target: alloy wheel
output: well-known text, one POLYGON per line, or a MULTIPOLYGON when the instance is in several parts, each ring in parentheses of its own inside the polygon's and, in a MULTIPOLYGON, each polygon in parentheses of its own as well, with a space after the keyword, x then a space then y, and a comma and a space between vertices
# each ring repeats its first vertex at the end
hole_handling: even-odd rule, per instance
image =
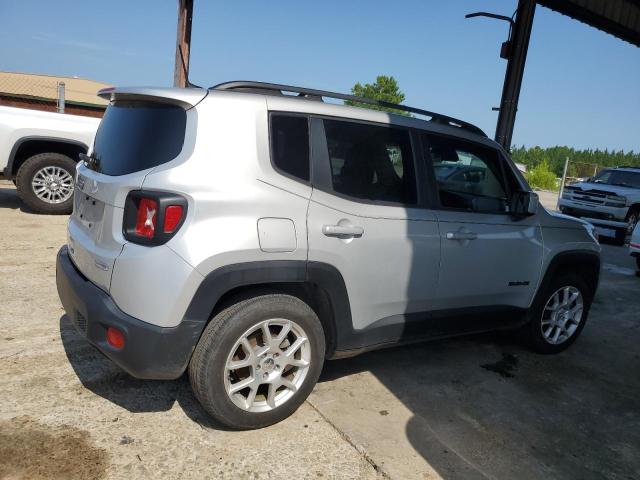
POLYGON ((544 339, 551 344, 557 345, 563 343, 573 336, 581 322, 584 306, 584 302, 581 292, 576 287, 570 286, 565 286, 555 291, 550 297, 546 304, 542 315, 541 328, 544 339))
POLYGON ((305 332, 297 323, 286 319, 270 319, 258 323, 244 332, 242 336, 236 341, 226 360, 224 376, 225 388, 227 394, 234 404, 245 411, 254 412, 264 412, 272 410, 286 403, 303 384, 309 370, 311 355, 311 345, 305 332))
POLYGON ((47 166, 37 171, 33 177, 31 184, 32 189, 36 196, 44 202, 51 204, 56 204, 63 203, 69 199, 73 194, 74 183, 73 176, 66 170, 57 166, 47 166))

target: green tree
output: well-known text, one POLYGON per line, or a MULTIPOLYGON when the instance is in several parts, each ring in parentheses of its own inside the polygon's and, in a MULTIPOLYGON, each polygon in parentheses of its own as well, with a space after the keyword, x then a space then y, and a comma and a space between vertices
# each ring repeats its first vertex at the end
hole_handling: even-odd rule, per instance
MULTIPOLYGON (((359 82, 354 85, 351 90, 352 95, 396 104, 400 104, 405 100, 405 96, 400 89, 397 80, 392 76, 378 75, 374 83, 367 83, 363 85, 359 82)), ((372 105, 346 100, 345 105, 357 106, 377 110, 385 111, 402 115, 411 116, 408 112, 391 108, 384 107, 376 105, 372 105)))
POLYGON ((531 187, 546 190, 557 190, 556 175, 549 169, 549 165, 546 159, 541 161, 538 165, 528 170, 525 175, 528 182, 531 187))

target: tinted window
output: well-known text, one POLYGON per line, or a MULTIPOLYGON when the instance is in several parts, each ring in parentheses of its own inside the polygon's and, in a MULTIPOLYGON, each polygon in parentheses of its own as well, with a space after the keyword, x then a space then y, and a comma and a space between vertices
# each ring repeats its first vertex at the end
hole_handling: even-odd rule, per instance
POLYGON ((117 102, 108 107, 96 135, 92 162, 89 167, 107 175, 122 175, 151 168, 167 162, 178 156, 182 149, 184 141, 186 121, 186 112, 182 107, 173 105, 147 102, 117 102))
POLYGON ((507 212, 507 207, 508 188, 505 182, 499 153, 493 149, 460 140, 430 135, 424 135, 424 144, 427 156, 431 158, 437 185, 440 202, 442 207, 481 212, 507 212))
POLYGON ((633 188, 640 188, 640 173, 621 170, 604 170, 596 175, 593 180, 594 183, 603 183, 611 185, 622 186, 633 188))
POLYGON ((308 121, 306 117, 298 116, 271 115, 271 131, 273 163, 276 168, 287 174, 305 181, 309 181, 310 176, 309 171, 309 144, 308 121))
POLYGON ((356 198, 374 201, 393 202, 405 204, 415 204, 417 200, 413 158, 409 133, 406 129, 378 126, 331 120, 324 120, 324 124, 329 152, 333 191, 356 198))

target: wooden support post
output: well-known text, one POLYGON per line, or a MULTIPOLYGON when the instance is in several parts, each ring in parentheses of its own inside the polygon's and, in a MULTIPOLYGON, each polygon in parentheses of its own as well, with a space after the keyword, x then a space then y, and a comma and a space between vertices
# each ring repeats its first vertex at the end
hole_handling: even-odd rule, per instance
POLYGON ((189 67, 190 50, 193 7, 193 0, 178 0, 178 15, 177 36, 175 60, 174 73, 174 87, 186 87, 187 83, 189 67))

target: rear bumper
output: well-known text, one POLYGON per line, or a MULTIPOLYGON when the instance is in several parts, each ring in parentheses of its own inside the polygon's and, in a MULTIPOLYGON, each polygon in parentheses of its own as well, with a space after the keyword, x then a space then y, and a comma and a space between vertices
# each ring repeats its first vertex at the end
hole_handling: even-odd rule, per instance
POLYGON ((118 308, 109 295, 85 278, 77 269, 70 259, 66 245, 58 251, 56 269, 56 280, 58 293, 66 313, 79 331, 86 339, 111 360, 132 376, 143 379, 176 379, 184 373, 203 328, 202 323, 183 320, 178 326, 170 328, 156 326, 139 320, 124 313, 118 308), (114 327, 123 332, 125 339, 125 346, 119 350, 112 347, 106 342, 106 332, 109 327, 114 327))
POLYGON ((558 204, 562 212, 573 216, 597 218, 612 220, 619 220, 624 221, 628 211, 628 207, 622 207, 594 206, 587 205, 583 203, 576 202, 572 200, 561 198, 558 204))

